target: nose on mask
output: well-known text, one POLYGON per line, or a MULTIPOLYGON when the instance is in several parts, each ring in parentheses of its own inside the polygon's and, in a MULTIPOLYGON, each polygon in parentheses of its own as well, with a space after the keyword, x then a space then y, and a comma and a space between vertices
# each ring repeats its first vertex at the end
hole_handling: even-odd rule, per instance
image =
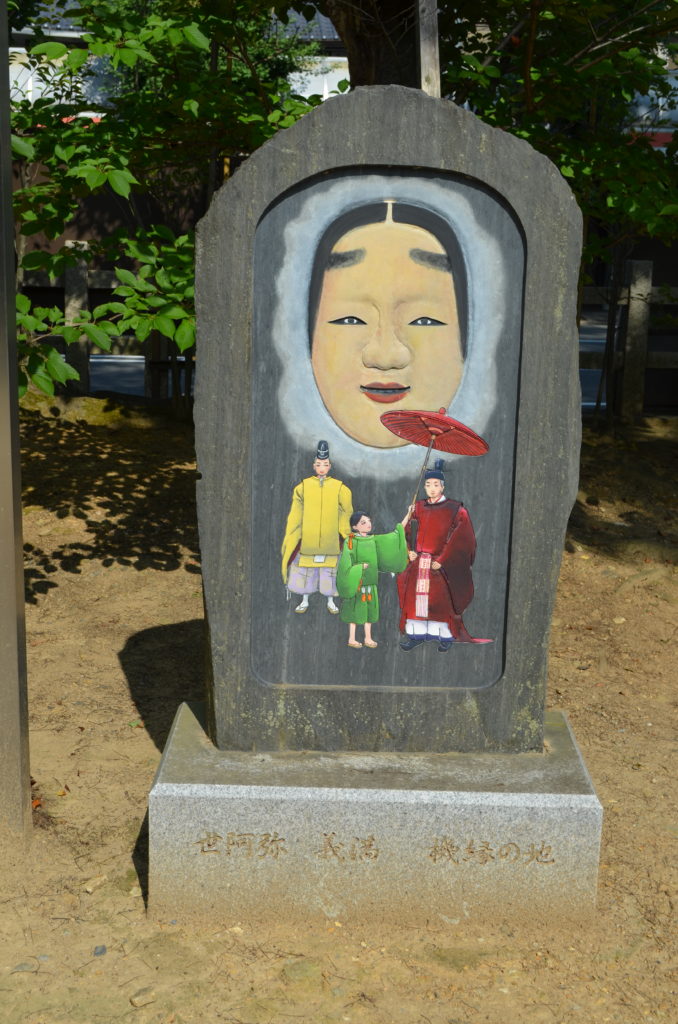
POLYGON ((362 360, 365 365, 383 369, 404 367, 410 361, 410 350, 398 337, 394 331, 375 335, 364 347, 362 353, 362 360))

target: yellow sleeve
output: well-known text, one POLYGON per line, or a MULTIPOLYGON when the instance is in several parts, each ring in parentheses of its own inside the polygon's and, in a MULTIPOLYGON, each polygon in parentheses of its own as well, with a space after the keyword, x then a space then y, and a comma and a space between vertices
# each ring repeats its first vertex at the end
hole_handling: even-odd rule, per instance
POLYGON ((303 482, 294 488, 290 509, 287 520, 285 534, 281 547, 282 561, 282 574, 283 582, 287 584, 288 572, 288 565, 294 551, 300 541, 303 512, 303 482))
POLYGON ((349 534, 351 530, 350 523, 350 517, 353 513, 352 496, 352 492, 347 486, 342 483, 339 492, 339 533, 345 539, 349 534))

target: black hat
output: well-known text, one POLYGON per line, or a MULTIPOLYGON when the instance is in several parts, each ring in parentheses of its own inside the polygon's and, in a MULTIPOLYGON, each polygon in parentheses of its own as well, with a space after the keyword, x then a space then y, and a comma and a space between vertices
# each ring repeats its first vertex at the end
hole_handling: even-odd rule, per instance
POLYGON ((444 473, 444 461, 439 459, 434 462, 434 468, 429 469, 425 472, 424 479, 440 479, 444 485, 445 480, 444 473))
POLYGON ((319 440, 317 446, 316 459, 325 460, 330 458, 329 446, 328 442, 324 440, 319 440))

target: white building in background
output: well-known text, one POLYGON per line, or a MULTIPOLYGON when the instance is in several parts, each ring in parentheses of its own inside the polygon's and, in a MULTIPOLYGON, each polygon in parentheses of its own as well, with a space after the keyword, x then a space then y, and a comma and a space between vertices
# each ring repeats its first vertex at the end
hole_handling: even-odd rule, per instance
MULTIPOLYGON (((301 40, 315 42, 322 53, 308 58, 303 69, 290 76, 290 83, 298 94, 307 97, 317 94, 324 100, 334 93, 345 90, 348 86, 348 63, 342 41, 329 18, 319 14, 308 20, 291 10, 286 24, 278 23, 280 30, 287 34, 297 34, 301 40)), ((44 60, 37 62, 29 57, 27 52, 36 40, 30 28, 13 34, 18 44, 9 48, 10 95, 14 101, 25 100, 32 102, 50 93, 50 69, 59 62, 44 60)), ((49 39, 61 42, 68 46, 78 45, 81 33, 74 31, 69 18, 51 9, 48 2, 45 6, 46 21, 45 29, 49 39)), ((110 69, 106 60, 101 60, 97 75, 86 82, 86 91, 99 101, 105 100, 108 91, 112 86, 110 69)))
POLYGON ((320 95, 324 101, 332 94, 341 91, 340 84, 348 81, 348 62, 346 57, 325 57, 319 56, 308 59, 307 66, 304 70, 291 75, 289 79, 291 85, 298 94, 305 97, 313 95, 320 95))
POLYGON ((295 12, 290 11, 283 31, 298 35, 301 40, 316 42, 322 53, 317 56, 308 58, 305 69, 290 76, 290 83, 297 93, 304 96, 318 95, 324 100, 334 93, 342 90, 342 82, 348 87, 348 63, 343 44, 330 19, 317 13, 310 21, 295 12))

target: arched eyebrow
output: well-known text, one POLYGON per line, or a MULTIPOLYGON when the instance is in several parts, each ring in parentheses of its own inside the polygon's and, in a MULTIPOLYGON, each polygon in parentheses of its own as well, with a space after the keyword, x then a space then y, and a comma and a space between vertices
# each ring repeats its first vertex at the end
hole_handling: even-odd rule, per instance
POLYGON ((329 270, 351 266, 359 263, 365 258, 366 252, 363 247, 358 249, 342 252, 334 252, 329 255, 326 267, 329 270))
POLYGON ((441 270, 450 273, 451 269, 449 258, 446 253, 437 253, 416 248, 410 250, 409 256, 416 262, 430 268, 441 270))

